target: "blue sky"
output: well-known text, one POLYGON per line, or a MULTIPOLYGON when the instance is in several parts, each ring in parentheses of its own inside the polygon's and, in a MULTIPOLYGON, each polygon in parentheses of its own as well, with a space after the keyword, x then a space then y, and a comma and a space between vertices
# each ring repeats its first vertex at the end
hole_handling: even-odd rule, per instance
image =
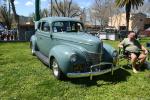
MULTIPOLYGON (((30 16, 28 15, 35 11, 35 2, 34 4, 35 0, 15 0, 16 10, 19 15, 30 16)), ((80 4, 78 5, 82 8, 86 8, 90 6, 92 1, 94 0, 74 0, 72 1, 78 4, 80 4)), ((48 7, 50 0, 41 0, 41 9, 45 8, 49 8, 48 7)))
MULTIPOLYGON (((15 0, 16 10, 19 15, 30 16, 28 15, 32 13, 35 12, 35 2, 34 4, 35 0, 15 0)), ((72 1, 76 3, 82 8, 86 8, 90 7, 90 6, 94 0, 74 0, 72 1)), ((46 8, 48 8, 49 4, 51 0, 41 0, 41 9, 46 8)), ((150 0, 145 0, 145 2, 146 2, 150 1, 150 0)))

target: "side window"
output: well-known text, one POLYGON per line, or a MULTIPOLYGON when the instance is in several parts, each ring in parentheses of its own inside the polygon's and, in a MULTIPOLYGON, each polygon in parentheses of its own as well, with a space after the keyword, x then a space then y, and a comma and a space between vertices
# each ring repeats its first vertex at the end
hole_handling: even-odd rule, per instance
POLYGON ((64 23, 62 22, 54 22, 53 25, 53 32, 60 32, 64 31, 64 23))
POLYGON ((42 22, 42 25, 41 30, 45 32, 49 32, 50 31, 50 27, 48 22, 42 22))
POLYGON ((76 23, 76 31, 79 32, 77 31, 82 32, 84 30, 82 24, 80 23, 76 23))

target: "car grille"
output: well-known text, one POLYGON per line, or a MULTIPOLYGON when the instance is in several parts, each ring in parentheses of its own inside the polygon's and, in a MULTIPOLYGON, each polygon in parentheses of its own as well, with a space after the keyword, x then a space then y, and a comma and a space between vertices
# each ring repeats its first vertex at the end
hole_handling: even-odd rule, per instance
POLYGON ((89 62, 91 64, 96 64, 100 63, 101 58, 101 54, 99 53, 87 53, 87 62, 89 62))

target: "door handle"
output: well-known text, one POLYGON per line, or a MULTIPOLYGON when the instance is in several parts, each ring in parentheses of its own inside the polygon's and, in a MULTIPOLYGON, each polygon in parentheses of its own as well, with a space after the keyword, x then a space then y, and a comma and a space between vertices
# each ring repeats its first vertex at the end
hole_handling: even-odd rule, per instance
POLYGON ((53 38, 52 34, 51 33, 50 38, 53 38))

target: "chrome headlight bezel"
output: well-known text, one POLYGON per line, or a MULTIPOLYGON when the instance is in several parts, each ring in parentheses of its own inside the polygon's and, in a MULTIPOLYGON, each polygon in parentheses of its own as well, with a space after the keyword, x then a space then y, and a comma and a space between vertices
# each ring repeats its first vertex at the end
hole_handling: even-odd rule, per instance
POLYGON ((76 54, 72 54, 70 58, 70 61, 73 63, 77 61, 77 55, 76 54))
POLYGON ((114 50, 112 54, 113 58, 117 58, 118 57, 118 53, 117 50, 114 50))

